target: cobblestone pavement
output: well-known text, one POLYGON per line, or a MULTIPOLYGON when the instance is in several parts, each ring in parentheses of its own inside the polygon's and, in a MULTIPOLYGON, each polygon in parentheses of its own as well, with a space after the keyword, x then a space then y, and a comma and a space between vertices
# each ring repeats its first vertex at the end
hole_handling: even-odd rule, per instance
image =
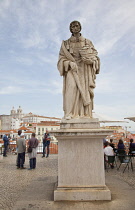
MULTIPOLYGON (((106 171, 106 176, 111 175, 116 176, 126 182, 135 189, 135 157, 131 159, 133 160, 132 161, 134 170, 132 172, 131 167, 131 165, 129 165, 129 171, 128 168, 126 169, 124 173, 123 172, 123 171, 125 167, 125 165, 121 165, 120 170, 119 168, 119 172, 116 168, 116 167, 113 169, 109 169, 107 173, 106 171)), ((119 162, 117 159, 117 167, 118 167, 120 163, 119 162)))
MULTIPOLYGON (((8 157, 4 157, 3 160, 0 160, 0 210, 13 210, 16 202, 21 199, 20 196, 28 189, 32 182, 35 182, 35 187, 36 185, 36 181, 38 180, 44 181, 43 178, 47 180, 48 179, 53 179, 54 183, 56 181, 58 172, 57 170, 58 164, 58 155, 52 155, 51 154, 49 158, 41 158, 42 155, 38 155, 37 158, 37 168, 34 170, 30 171, 26 169, 24 170, 16 169, 16 155, 10 154, 8 154, 8 157)), ((121 173, 123 172, 122 167, 118 172, 115 167, 114 169, 109 169, 106 173, 106 178, 109 176, 113 176, 120 180, 122 180, 128 184, 133 189, 135 189, 135 169, 132 173, 131 168, 130 170, 126 169, 125 173, 121 173)), ((27 153, 26 155, 26 159, 25 164, 26 168, 29 168, 29 161, 27 153)), ((135 167, 135 159, 134 157, 133 161, 134 169, 135 167)), ((26 210, 26 208, 21 208, 22 210, 26 210)), ((34 209, 30 205, 29 208, 34 209)), ((53 199, 53 194, 52 196, 52 201, 53 199)))
MULTIPOLYGON (((4 157, 0 162, 0 210, 4 209, 5 210, 12 210, 15 203, 18 199, 21 193, 26 188, 27 188, 32 181, 38 179, 45 177, 56 176, 57 178, 57 155, 52 155, 48 158, 41 158, 41 154, 37 156, 37 167, 35 170, 31 171, 26 169, 22 170, 20 169, 16 169, 16 155, 9 154, 8 157, 4 157), (32 176, 31 174, 32 171, 32 176)), ((26 155, 26 159, 25 164, 26 168, 29 168, 29 159, 27 153, 26 155)))

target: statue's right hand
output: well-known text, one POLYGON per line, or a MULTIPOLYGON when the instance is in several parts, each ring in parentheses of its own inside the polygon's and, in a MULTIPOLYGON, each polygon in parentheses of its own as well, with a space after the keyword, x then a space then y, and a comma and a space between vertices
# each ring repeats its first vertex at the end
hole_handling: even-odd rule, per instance
POLYGON ((74 62, 70 62, 70 66, 73 71, 77 71, 77 64, 74 62))

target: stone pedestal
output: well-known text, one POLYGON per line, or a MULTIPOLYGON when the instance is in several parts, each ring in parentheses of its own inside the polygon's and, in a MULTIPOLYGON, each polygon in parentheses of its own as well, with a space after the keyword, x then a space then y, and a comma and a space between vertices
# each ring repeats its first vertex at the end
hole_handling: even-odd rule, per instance
POLYGON ((63 120, 61 123, 60 130, 55 131, 53 133, 58 140, 58 184, 56 189, 54 192, 54 200, 57 201, 63 200, 76 201, 105 200, 111 200, 111 195, 110 191, 105 184, 104 160, 103 147, 103 138, 110 134, 110 130, 102 129, 99 128, 99 124, 98 119, 81 119, 77 120, 67 120, 69 121, 63 120))

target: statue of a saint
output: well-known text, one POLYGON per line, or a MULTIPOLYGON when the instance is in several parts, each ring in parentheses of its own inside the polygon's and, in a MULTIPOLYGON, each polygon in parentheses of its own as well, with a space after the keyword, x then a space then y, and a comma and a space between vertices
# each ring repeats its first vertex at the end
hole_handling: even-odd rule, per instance
POLYGON ((96 74, 98 74, 100 69, 100 61, 97 55, 97 52, 93 45, 91 41, 83 37, 80 32, 81 30, 81 25, 79 21, 74 21, 70 23, 70 29, 72 36, 67 40, 62 42, 62 44, 59 55, 58 66, 59 71, 61 76, 63 76, 63 101, 64 119, 81 118, 87 117, 92 118, 93 103, 94 93, 96 74))

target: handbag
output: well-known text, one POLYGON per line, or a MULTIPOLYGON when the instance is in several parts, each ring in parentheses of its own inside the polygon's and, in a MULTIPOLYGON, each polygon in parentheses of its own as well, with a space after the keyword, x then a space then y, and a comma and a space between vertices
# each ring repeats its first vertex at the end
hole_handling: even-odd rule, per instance
POLYGON ((27 152, 30 153, 32 152, 32 148, 30 147, 28 147, 27 152))

